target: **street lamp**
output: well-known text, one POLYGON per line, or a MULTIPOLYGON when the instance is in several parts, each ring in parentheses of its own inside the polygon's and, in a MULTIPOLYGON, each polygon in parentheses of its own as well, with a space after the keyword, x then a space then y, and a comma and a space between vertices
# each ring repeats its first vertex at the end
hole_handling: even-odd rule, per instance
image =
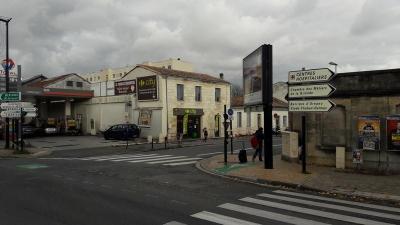
POLYGON ((329 62, 329 65, 331 65, 335 66, 335 71, 334 71, 336 75, 337 71, 337 66, 338 64, 334 62, 329 62))
MULTIPOLYGON (((5 73, 6 83, 6 92, 9 92, 9 69, 10 69, 8 65, 9 61, 9 52, 8 29, 8 25, 11 19, 12 18, 2 17, 0 15, 0 21, 5 22, 6 24, 6 64, 5 69, 4 67, 6 74, 5 73)), ((9 147, 10 142, 9 137, 9 118, 6 118, 6 129, 5 133, 6 135, 6 139, 5 148, 8 149, 9 147)))

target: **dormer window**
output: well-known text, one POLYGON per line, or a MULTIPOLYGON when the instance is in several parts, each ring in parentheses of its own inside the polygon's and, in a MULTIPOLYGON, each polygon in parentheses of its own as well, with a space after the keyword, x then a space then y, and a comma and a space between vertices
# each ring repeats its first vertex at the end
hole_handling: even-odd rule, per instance
POLYGON ((73 81, 66 81, 66 86, 71 87, 73 87, 73 81))

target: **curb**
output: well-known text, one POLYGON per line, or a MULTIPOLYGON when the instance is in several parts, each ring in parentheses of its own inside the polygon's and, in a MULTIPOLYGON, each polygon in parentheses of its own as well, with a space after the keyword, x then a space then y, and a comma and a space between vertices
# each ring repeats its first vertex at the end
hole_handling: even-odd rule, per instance
POLYGON ((13 153, 9 155, 6 155, 0 156, 0 160, 2 157, 3 159, 8 158, 35 158, 50 155, 52 154, 52 151, 50 150, 42 150, 34 153, 22 154, 15 154, 13 153))
POLYGON ((384 201, 390 204, 400 206, 400 199, 398 199, 399 196, 388 195, 378 194, 383 196, 378 198, 375 193, 364 192, 364 194, 358 194, 351 191, 343 190, 325 190, 311 187, 304 185, 290 183, 278 181, 273 181, 262 179, 253 179, 235 176, 229 175, 220 174, 206 169, 202 167, 202 161, 209 159, 210 158, 205 158, 207 159, 200 160, 195 164, 196 168, 205 173, 211 175, 231 180, 238 182, 253 184, 259 186, 273 188, 284 188, 312 192, 317 192, 322 195, 328 195, 326 196, 335 195, 340 195, 345 197, 367 199, 374 201, 384 201))

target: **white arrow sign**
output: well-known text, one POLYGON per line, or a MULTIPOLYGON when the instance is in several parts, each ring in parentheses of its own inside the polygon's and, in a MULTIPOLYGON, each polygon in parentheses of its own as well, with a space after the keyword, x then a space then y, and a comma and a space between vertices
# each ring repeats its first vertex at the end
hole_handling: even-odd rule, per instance
POLYGON ((1 103, 0 108, 3 109, 14 109, 24 107, 33 107, 32 103, 30 102, 3 102, 5 103, 1 103))
POLYGON ((37 110, 37 108, 33 107, 24 107, 23 106, 22 111, 29 112, 36 112, 37 110))
POLYGON ((29 112, 24 116, 27 117, 37 117, 37 113, 35 112, 29 112))
POLYGON ((293 71, 289 72, 288 81, 289 84, 298 83, 319 82, 324 82, 328 81, 333 77, 334 73, 330 70, 327 68, 322 68, 320 69, 303 70, 297 71, 293 71))
POLYGON ((329 100, 295 100, 293 101, 289 101, 289 111, 294 112, 327 112, 329 111, 336 106, 336 104, 329 100))
MULTIPOLYGON (((7 111, 2 111, 0 114, 1 117, 10 118, 20 118, 21 116, 21 112, 18 110, 9 110, 7 111)), ((29 112, 24 116, 27 117, 35 117, 37 116, 36 112, 29 112)))
POLYGON ((309 85, 289 86, 288 98, 292 98, 313 97, 327 97, 331 95, 336 89, 332 85, 328 84, 318 84, 314 85, 309 85))

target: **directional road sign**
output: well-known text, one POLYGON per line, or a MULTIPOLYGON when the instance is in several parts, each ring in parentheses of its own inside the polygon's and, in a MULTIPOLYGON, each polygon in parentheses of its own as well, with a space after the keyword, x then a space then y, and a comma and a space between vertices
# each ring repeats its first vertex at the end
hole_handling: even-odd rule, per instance
POLYGON ((5 103, 1 103, 0 106, 1 109, 14 109, 18 108, 18 109, 22 107, 33 107, 32 103, 30 102, 3 102, 5 103))
POLYGON ((301 83, 316 82, 324 82, 328 81, 333 77, 334 73, 330 70, 327 68, 322 68, 320 69, 303 70, 297 71, 293 71, 289 72, 288 81, 289 84, 301 83))
POLYGON ((0 101, 20 101, 21 99, 21 92, 1 92, 0 95, 0 101))
MULTIPOLYGON (((19 110, 8 110, 6 111, 2 111, 0 114, 1 117, 12 118, 20 118, 21 116, 21 111, 19 110)), ((29 112, 23 117, 35 117, 37 116, 36 112, 29 112)))
POLYGON ((327 112, 331 110, 331 109, 335 107, 335 103, 329 100, 291 100, 293 101, 289 101, 289 111, 294 112, 327 112))
POLYGON ((37 108, 35 107, 24 107, 23 106, 22 111, 27 112, 36 112, 37 110, 37 108))
POLYGON ((333 93, 336 89, 336 88, 329 84, 316 84, 314 85, 305 85, 289 86, 289 98, 297 98, 316 97, 327 97, 333 93))

